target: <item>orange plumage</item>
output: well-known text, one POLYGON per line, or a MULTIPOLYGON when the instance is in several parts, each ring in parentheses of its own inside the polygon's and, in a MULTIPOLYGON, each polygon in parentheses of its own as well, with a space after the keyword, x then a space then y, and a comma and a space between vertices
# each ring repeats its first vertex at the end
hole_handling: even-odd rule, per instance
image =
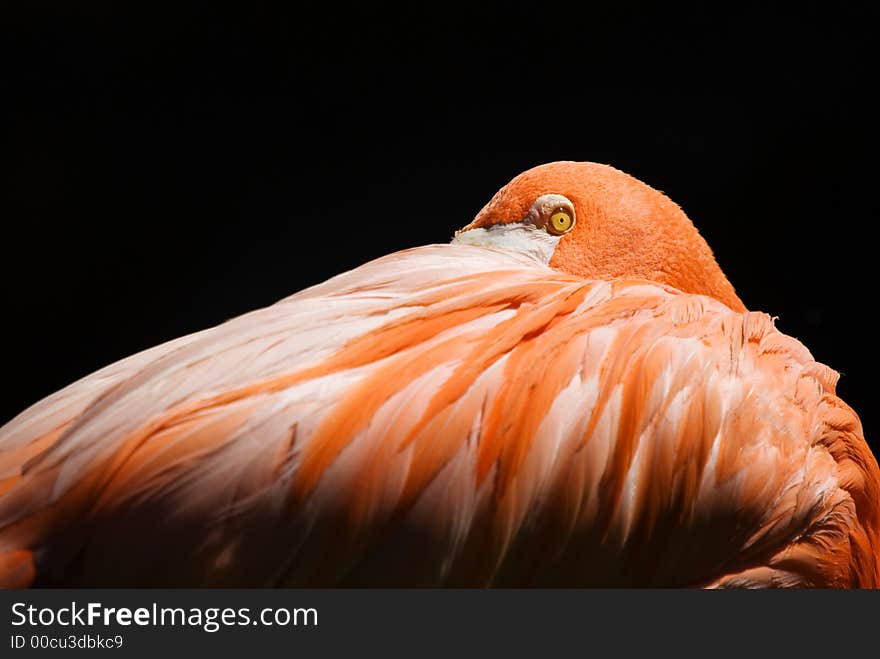
POLYGON ((834 395, 837 373, 814 361, 801 343, 776 331, 768 315, 747 312, 691 222, 668 198, 613 168, 587 163, 554 163, 527 171, 502 189, 450 245, 430 245, 386 256, 262 309, 115 363, 40 402, 0 429, 0 584, 156 586, 309 585, 791 586, 876 587, 880 578, 878 565, 880 473, 855 413, 834 395), (574 226, 553 232, 536 200, 548 195, 550 211, 569 213, 574 226))

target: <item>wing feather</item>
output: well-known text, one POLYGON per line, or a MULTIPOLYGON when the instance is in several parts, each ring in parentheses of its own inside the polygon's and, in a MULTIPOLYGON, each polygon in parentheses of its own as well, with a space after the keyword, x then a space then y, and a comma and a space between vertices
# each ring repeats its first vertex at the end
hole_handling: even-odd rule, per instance
POLYGON ((837 373, 814 361, 800 342, 779 333, 765 314, 735 313, 717 301, 641 281, 583 281, 513 255, 469 245, 423 247, 387 256, 248 315, 124 360, 42 401, 0 429, 0 583, 53 583, 73 585, 668 585, 680 586, 878 585, 879 473, 855 414, 834 395, 837 373))

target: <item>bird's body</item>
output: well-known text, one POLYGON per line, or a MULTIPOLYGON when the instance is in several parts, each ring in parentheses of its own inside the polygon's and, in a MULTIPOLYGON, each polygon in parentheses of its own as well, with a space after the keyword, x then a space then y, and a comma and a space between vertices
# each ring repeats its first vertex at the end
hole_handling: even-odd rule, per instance
MULTIPOLYGON (((553 586, 880 586, 880 475, 855 413, 834 395, 837 373, 813 360, 804 345, 776 331, 768 315, 746 312, 726 281, 697 275, 692 292, 683 279, 641 273, 598 276, 554 264, 571 238, 589 217, 577 200, 549 250, 508 249, 524 238, 499 240, 492 218, 506 203, 502 193, 453 244, 421 247, 386 256, 248 315, 142 353, 104 369, 40 402, 0 429, 0 583, 98 586, 548 585, 553 586), (488 248, 479 231, 494 235, 488 248)), ((557 184, 543 191, 577 197, 557 184)))

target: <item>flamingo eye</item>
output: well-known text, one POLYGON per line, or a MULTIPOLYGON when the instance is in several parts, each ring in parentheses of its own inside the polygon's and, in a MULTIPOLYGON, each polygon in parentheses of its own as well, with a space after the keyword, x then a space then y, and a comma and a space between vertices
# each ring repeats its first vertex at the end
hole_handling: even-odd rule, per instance
POLYGON ((547 229, 551 234, 560 235, 569 232, 574 225, 574 218, 565 208, 558 208, 550 217, 547 229))
POLYGON ((559 194, 544 194, 537 198, 530 209, 527 221, 536 227, 544 230, 552 235, 560 236, 569 232, 573 229, 576 223, 576 215, 574 205, 567 197, 559 194))

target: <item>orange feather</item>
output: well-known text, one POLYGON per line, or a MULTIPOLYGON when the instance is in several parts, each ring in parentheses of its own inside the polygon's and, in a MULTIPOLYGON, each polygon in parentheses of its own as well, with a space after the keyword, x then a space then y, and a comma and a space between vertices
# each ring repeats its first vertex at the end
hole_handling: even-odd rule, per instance
POLYGON ((837 375, 794 339, 778 332, 767 315, 747 312, 689 219, 666 197, 613 168, 587 163, 556 163, 527 171, 499 192, 468 228, 471 244, 433 245, 391 254, 253 313, 121 361, 34 405, 0 430, 0 585, 169 586, 467 585, 772 587, 777 586, 877 587, 880 581, 880 470, 863 437, 858 416, 835 395, 837 375), (578 219, 570 233, 551 239, 528 224, 531 204, 541 195, 565 195, 578 219))

